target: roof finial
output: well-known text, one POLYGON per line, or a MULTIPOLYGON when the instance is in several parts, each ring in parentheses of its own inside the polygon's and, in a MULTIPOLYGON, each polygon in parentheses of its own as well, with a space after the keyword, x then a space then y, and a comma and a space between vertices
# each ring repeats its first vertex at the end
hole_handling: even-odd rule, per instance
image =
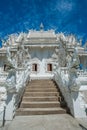
POLYGON ((44 28, 43 23, 40 24, 40 29, 41 31, 45 29, 44 28))

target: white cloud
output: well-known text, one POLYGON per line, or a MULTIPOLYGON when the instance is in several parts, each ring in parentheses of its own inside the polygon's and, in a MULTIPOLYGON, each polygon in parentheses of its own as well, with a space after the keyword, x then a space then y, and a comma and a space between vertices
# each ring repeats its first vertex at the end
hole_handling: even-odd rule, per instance
POLYGON ((72 11, 73 7, 74 9, 75 3, 72 1, 66 0, 62 0, 59 2, 58 3, 56 6, 57 10, 61 12, 66 12, 64 11, 68 12, 72 11))

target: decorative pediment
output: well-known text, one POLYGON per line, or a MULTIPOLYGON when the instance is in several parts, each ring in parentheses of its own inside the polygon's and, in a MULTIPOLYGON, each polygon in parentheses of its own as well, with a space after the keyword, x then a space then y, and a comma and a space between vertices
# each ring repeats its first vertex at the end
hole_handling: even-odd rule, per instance
POLYGON ((32 60, 32 62, 40 62, 40 60, 36 57, 35 56, 32 60))

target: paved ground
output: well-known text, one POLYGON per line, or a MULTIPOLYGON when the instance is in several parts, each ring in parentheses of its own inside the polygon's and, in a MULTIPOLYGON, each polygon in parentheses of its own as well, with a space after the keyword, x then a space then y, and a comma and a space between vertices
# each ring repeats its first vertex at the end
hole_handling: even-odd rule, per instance
POLYGON ((83 130, 87 130, 87 118, 81 118, 76 120, 78 121, 80 126, 83 130))
POLYGON ((84 129, 79 125, 78 121, 71 116, 67 114, 60 114, 62 115, 58 114, 60 115, 40 115, 36 116, 38 115, 32 116, 16 116, 11 123, 6 125, 4 128, 0 128, 0 130, 86 130, 84 129))

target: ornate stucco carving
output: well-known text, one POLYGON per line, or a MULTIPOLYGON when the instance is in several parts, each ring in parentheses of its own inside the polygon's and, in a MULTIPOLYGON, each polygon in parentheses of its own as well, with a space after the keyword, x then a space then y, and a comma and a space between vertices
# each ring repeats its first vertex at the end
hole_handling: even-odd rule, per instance
POLYGON ((71 91, 78 91, 78 90, 80 86, 80 81, 78 79, 77 70, 79 67, 80 61, 79 60, 79 56, 78 58, 76 47, 74 50, 74 54, 73 52, 72 56, 70 60, 72 61, 69 61, 69 67, 68 65, 69 69, 69 86, 68 86, 71 91))
POLYGON ((2 113, 3 113, 6 106, 7 94, 6 88, 5 87, 0 85, 0 117, 2 113))

